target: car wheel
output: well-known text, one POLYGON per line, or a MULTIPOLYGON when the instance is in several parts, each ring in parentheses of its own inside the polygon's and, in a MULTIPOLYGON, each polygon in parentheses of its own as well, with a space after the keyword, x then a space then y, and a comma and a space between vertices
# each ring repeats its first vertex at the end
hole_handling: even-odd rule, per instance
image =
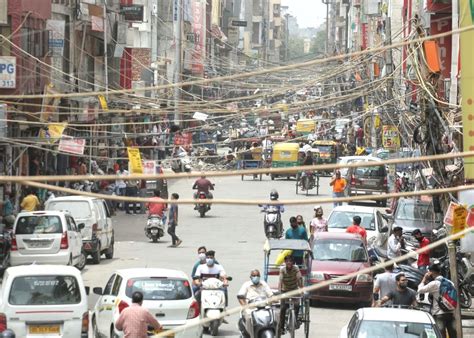
POLYGON ((114 240, 113 237, 110 245, 105 254, 105 257, 108 259, 112 259, 114 255, 114 240))
POLYGON ((74 266, 79 270, 83 270, 86 264, 86 255, 84 251, 82 250, 78 260, 78 263, 74 266))
POLYGON ((92 260, 93 264, 100 264, 101 258, 101 250, 100 243, 97 250, 97 251, 93 252, 91 256, 92 256, 92 260))

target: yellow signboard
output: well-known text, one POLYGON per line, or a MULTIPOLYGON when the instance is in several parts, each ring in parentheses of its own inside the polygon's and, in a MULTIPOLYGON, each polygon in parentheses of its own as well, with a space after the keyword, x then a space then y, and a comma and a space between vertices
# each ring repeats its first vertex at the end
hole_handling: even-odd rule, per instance
MULTIPOLYGON (((468 213, 466 207, 462 205, 459 205, 454 209, 453 214, 453 223, 452 234, 456 234, 466 229, 467 226, 466 221, 468 213)), ((465 236, 461 236, 459 237, 463 237, 465 236)))
POLYGON ((141 157, 140 152, 138 148, 135 148, 127 147, 128 159, 129 157, 130 164, 130 168, 131 174, 143 174, 143 169, 141 157))
MULTIPOLYGON (((474 151, 474 65, 471 58, 474 54, 474 31, 470 30, 460 33, 460 50, 462 73, 460 84, 462 95, 462 114, 463 136, 463 149, 465 152, 470 151, 474 151)), ((472 1, 466 0, 460 0, 459 4, 460 8, 459 10, 461 17, 460 24, 461 28, 469 27, 473 25, 474 21, 474 5, 472 1)), ((474 180, 474 157, 466 157, 464 160, 464 176, 466 180, 474 180)))
POLYGON ((64 123, 57 123, 55 124, 51 123, 47 125, 47 129, 42 129, 39 134, 39 137, 48 140, 48 142, 53 143, 59 140, 62 136, 64 131, 68 124, 64 123))
POLYGON ((398 149, 400 146, 400 141, 399 132, 397 127, 392 125, 384 125, 382 128, 382 142, 383 148, 388 149, 398 149))
POLYGON ((102 110, 107 111, 108 109, 108 107, 106 99, 103 95, 98 95, 98 97, 102 110))

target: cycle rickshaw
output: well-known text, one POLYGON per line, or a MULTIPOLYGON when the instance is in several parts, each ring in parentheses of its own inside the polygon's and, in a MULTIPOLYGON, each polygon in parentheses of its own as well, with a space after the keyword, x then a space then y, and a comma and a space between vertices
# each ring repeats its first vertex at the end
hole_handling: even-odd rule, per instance
MULTIPOLYGON (((303 278, 303 285, 308 287, 311 270, 312 251, 308 242, 304 240, 286 239, 267 239, 264 246, 264 260, 263 277, 267 283, 270 276, 279 276, 281 264, 272 263, 270 259, 271 253, 276 251, 275 257, 284 250, 299 251, 305 251, 305 257, 302 265, 298 265, 303 278)), ((293 296, 288 299, 288 309, 287 309, 284 323, 279 323, 280 326, 284 325, 291 338, 295 338, 295 332, 300 325, 304 325, 304 334, 306 338, 309 338, 310 320, 310 300, 306 293, 301 296, 293 296), (295 304, 299 302, 299 311, 295 314, 295 304)))

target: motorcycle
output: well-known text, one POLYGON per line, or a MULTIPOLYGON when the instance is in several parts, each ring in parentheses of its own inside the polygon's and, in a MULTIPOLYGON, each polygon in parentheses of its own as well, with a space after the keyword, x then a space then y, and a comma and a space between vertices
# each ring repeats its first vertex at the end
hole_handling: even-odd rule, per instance
POLYGON ((278 320, 275 314, 275 310, 274 306, 270 305, 266 302, 266 298, 259 297, 249 302, 249 304, 256 303, 256 307, 251 313, 251 323, 252 331, 248 333, 244 323, 243 315, 241 313, 241 319, 239 322, 239 329, 243 337, 248 338, 271 338, 276 337, 278 325, 278 320))
MULTIPOLYGON (((208 212, 211 208, 210 204, 206 203, 200 203, 196 204, 196 211, 197 209, 201 218, 205 217, 206 212, 208 212)), ((205 192, 201 191, 200 190, 197 194, 197 199, 200 200, 205 200, 207 199, 207 195, 205 192)))
POLYGON ((11 229, 1 228, 0 229, 0 275, 2 275, 9 265, 10 258, 11 242, 11 229))
POLYGON ((218 334, 219 326, 223 323, 224 319, 221 315, 226 310, 226 300, 225 293, 223 289, 224 285, 222 281, 216 278, 208 278, 202 282, 201 299, 201 315, 202 319, 210 319, 210 321, 203 322, 204 329, 209 331, 212 336, 217 336, 218 334))
POLYGON ((164 236, 165 230, 165 225, 163 219, 158 215, 150 215, 148 218, 147 222, 147 226, 145 228, 145 232, 146 236, 154 242, 157 242, 160 238, 164 236))
POLYGON ((187 152, 183 149, 181 149, 183 150, 176 154, 172 160, 171 164, 171 168, 175 173, 184 172, 188 173, 191 172, 191 160, 187 152))
POLYGON ((283 225, 282 225, 280 209, 275 206, 271 205, 261 211, 261 212, 265 212, 264 221, 264 228, 265 234, 268 239, 273 238, 277 239, 281 237, 283 232, 283 225))

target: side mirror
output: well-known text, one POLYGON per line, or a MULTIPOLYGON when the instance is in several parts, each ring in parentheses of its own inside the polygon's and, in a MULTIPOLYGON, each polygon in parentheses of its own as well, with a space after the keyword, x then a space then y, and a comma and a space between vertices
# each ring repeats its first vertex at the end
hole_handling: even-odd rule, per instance
POLYGON ((89 295, 90 293, 90 287, 89 286, 85 286, 86 295, 89 295))
POLYGON ((103 295, 103 289, 100 287, 94 287, 93 289, 93 293, 97 295, 103 295))
POLYGON ((388 226, 385 226, 381 228, 380 231, 382 233, 387 233, 389 231, 388 226))
POLYGON ((78 224, 78 229, 81 230, 85 228, 85 223, 82 223, 78 224))

